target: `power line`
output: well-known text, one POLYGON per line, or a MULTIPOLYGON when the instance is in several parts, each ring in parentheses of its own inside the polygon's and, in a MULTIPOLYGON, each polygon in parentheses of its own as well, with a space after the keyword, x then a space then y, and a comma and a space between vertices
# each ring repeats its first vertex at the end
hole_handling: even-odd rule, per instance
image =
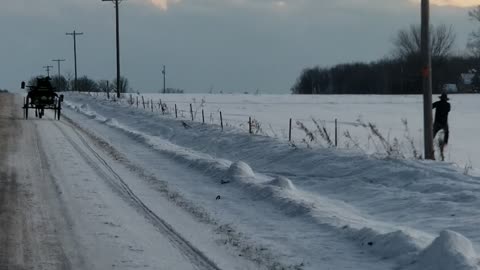
POLYGON ((432 108, 432 89, 431 64, 430 35, 429 31, 430 23, 430 7, 429 0, 421 0, 421 54, 422 68, 421 72, 423 81, 422 86, 423 90, 424 114, 424 143, 425 159, 434 159, 433 139, 432 108))
POLYGON ((81 35, 83 35, 83 32, 77 33, 75 30, 71 33, 66 33, 66 35, 70 35, 73 36, 74 44, 74 69, 75 74, 74 89, 76 92, 77 88, 77 64, 76 47, 76 36, 81 35))
POLYGON ((50 68, 53 68, 53 66, 52 66, 46 65, 48 66, 43 66, 43 68, 45 68, 47 72, 47 77, 51 76, 50 75, 50 68))
POLYGON ((166 91, 166 68, 164 64, 163 67, 163 71, 162 69, 163 79, 163 92, 165 95, 166 91))
POLYGON ((60 79, 61 74, 60 69, 60 62, 67 61, 64 59, 54 59, 51 61, 57 62, 58 72, 58 76, 60 79))
POLYGON ((121 88, 120 82, 121 78, 120 67, 120 56, 119 27, 119 2, 122 2, 118 0, 103 0, 101 1, 106 1, 113 2, 115 7, 116 23, 116 52, 117 72, 117 98, 120 98, 120 86, 121 88))

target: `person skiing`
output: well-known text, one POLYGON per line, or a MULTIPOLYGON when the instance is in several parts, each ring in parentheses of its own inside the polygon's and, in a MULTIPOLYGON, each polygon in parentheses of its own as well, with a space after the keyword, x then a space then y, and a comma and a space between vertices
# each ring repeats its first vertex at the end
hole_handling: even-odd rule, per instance
POLYGON ((448 144, 449 136, 448 115, 450 111, 451 107, 450 103, 448 101, 449 99, 446 93, 442 93, 439 97, 440 100, 432 104, 432 108, 436 110, 435 112, 435 116, 433 128, 433 137, 435 138, 436 134, 441 130, 445 131, 444 132, 444 136, 443 141, 440 141, 440 148, 442 159, 444 159, 443 154, 443 150, 444 146, 448 144))

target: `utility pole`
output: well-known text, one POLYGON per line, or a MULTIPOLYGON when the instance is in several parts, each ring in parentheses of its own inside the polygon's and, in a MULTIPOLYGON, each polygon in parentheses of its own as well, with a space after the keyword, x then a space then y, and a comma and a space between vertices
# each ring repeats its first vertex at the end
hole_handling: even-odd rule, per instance
POLYGON ((119 2, 121 2, 121 0, 101 0, 104 1, 108 1, 113 2, 115 6, 116 22, 116 52, 117 72, 117 98, 120 98, 120 90, 121 82, 120 84, 121 79, 120 66, 120 51, 119 32, 119 2))
POLYGON ((163 67, 163 71, 162 69, 163 79, 163 92, 165 95, 166 91, 166 68, 164 64, 163 67))
POLYGON ((74 87, 74 91, 77 91, 77 64, 76 47, 76 36, 79 35, 83 35, 83 31, 82 33, 77 33, 75 30, 71 33, 66 33, 66 35, 70 35, 73 36, 74 44, 74 68, 75 76, 74 87))
POLYGON ((58 72, 58 77, 59 79, 61 75, 60 68, 60 62, 67 61, 64 59, 55 59, 51 61, 57 62, 58 72))
POLYGON ((424 143, 425 159, 434 160, 433 135, 432 106, 432 76, 431 63, 430 32, 429 34, 430 26, 430 7, 429 0, 421 0, 421 50, 422 72, 421 70, 422 78, 423 97, 424 109, 424 143))
POLYGON ((50 68, 53 68, 53 66, 46 65, 48 66, 43 66, 43 68, 45 68, 47 72, 47 77, 50 77, 50 68))

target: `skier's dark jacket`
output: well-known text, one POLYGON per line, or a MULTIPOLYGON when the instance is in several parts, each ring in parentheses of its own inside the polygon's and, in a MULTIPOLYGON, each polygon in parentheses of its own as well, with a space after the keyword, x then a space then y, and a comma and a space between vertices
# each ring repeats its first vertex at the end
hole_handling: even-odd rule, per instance
POLYGON ((441 100, 433 103, 432 108, 436 109, 435 114, 435 123, 440 125, 445 127, 448 123, 448 114, 450 111, 450 104, 448 103, 446 98, 444 99, 442 98, 441 100))

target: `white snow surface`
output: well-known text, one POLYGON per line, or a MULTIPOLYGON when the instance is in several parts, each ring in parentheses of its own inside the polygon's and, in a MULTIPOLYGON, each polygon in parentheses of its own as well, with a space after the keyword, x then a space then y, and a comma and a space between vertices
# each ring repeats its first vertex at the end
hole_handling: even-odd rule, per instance
MULTIPOLYGON (((207 225, 215 227, 222 241, 217 242, 267 268, 278 269, 282 266, 293 269, 398 269, 416 270, 425 269, 479 269, 477 249, 480 242, 478 223, 480 215, 480 178, 464 174, 464 169, 451 163, 402 159, 384 158, 349 149, 293 147, 279 137, 253 136, 234 126, 226 126, 223 131, 218 125, 202 124, 125 104, 79 94, 67 94, 65 115, 79 126, 105 141, 146 172, 160 178, 187 203, 178 205, 207 225)), ((349 110, 364 114, 365 104, 355 105, 349 103, 349 110)), ((257 97, 249 95, 248 100, 235 99, 246 107, 257 97)), ((189 99, 181 95, 170 95, 174 99, 189 99)), ((398 97, 398 103, 411 99, 411 97, 398 97)), ((269 105, 282 102, 270 97, 269 105)), ((305 97, 303 107, 313 97, 305 97)), ((469 148, 458 143, 456 149, 469 148)), ((392 102, 387 105, 395 104, 396 98, 389 97, 392 102)), ((376 97, 372 106, 380 104, 376 97)), ((279 115, 270 115, 272 120, 279 115)))
MULTIPOLYGON (((423 95, 417 95, 300 95, 249 95, 229 94, 221 95, 199 94, 170 95, 152 94, 142 94, 146 103, 153 99, 156 106, 160 100, 173 110, 176 103, 180 116, 191 120, 189 104, 191 104, 196 121, 201 121, 201 109, 205 111, 205 122, 220 124, 219 114, 221 110, 225 124, 248 130, 248 118, 252 116, 261 126, 259 133, 286 140, 288 136, 289 119, 292 118, 293 125, 292 136, 294 141, 299 145, 306 134, 297 128, 297 121, 301 122, 312 130, 316 128, 311 118, 324 125, 333 141, 335 118, 338 122, 338 144, 340 148, 355 148, 354 143, 343 135, 347 130, 354 138, 360 149, 368 154, 384 152, 383 146, 372 135, 367 128, 359 125, 358 120, 366 124, 371 123, 375 124, 385 138, 392 143, 396 137, 405 156, 412 156, 413 150, 410 142, 405 137, 411 138, 417 151, 421 154, 423 150, 423 95), (408 124, 408 133, 401 121, 406 120, 408 124)), ((476 134, 480 132, 480 126, 476 125, 479 111, 480 95, 476 94, 449 95, 452 109, 449 115, 450 138, 445 159, 463 168, 468 167, 480 168, 480 145, 476 141, 476 134)), ((142 107, 141 96, 139 96, 139 106, 142 107)), ((136 94, 131 97, 136 102, 136 94)), ((433 101, 437 100, 437 96, 433 95, 433 101)), ((319 144, 326 142, 319 140, 319 144)))
POLYGON ((409 269, 422 270, 438 270, 461 269, 469 269, 473 270, 478 269, 478 259, 471 242, 463 236, 455 232, 446 230, 441 232, 439 236, 419 255, 417 261, 413 263, 409 269))

